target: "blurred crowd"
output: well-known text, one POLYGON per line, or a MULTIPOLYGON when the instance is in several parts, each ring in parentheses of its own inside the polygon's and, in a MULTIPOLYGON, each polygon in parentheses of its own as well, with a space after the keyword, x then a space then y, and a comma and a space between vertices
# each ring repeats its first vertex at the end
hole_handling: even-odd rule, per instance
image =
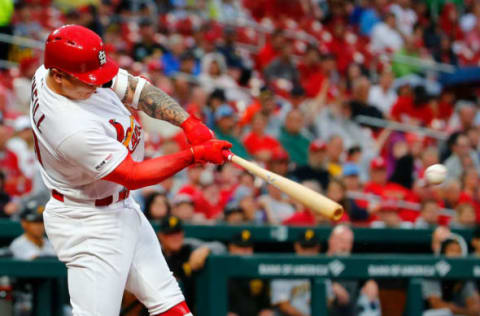
MULTIPOLYGON (((443 86, 438 79, 444 70, 466 67, 474 70, 480 60, 480 4, 476 1, 348 0, 196 0, 161 0, 144 2, 104 0, 92 5, 75 6, 60 1, 26 0, 12 4, 11 16, 0 20, 2 31, 24 39, 11 44, 2 43, 0 86, 0 216, 19 219, 19 209, 33 197, 48 198, 50 194, 40 180, 29 121, 30 79, 42 61, 41 43, 51 30, 63 24, 72 23, 87 26, 103 37, 107 54, 132 74, 143 76, 175 98, 189 113, 202 119, 215 133, 216 137, 230 141, 235 154, 254 161, 274 172, 304 184, 343 205, 346 212, 340 221, 360 226, 422 228, 444 225, 457 228, 474 227, 480 220, 480 158, 478 148, 480 137, 477 90, 443 86), (441 185, 428 185, 424 179, 424 169, 440 161, 448 168, 447 180, 441 185)), ((238 224, 332 225, 330 220, 312 212, 279 191, 232 164, 228 163, 221 166, 195 165, 157 185, 136 191, 134 196, 150 220, 159 220, 173 214, 184 221, 199 224, 231 223, 238 224)), ((147 158, 174 153, 187 147, 183 132, 169 125, 150 121, 138 113, 145 134, 147 158)))

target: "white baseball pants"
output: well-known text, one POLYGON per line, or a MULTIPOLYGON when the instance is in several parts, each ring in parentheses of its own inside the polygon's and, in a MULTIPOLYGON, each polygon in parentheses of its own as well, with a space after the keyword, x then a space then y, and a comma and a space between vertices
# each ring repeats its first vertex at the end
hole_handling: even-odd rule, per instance
POLYGON ((164 312, 185 299, 162 254, 160 244, 152 227, 141 211, 137 203, 130 197, 125 200, 106 207, 97 208, 87 205, 63 203, 52 198, 47 205, 44 214, 46 232, 60 260, 66 264, 68 271, 68 284, 74 316, 118 316, 120 311, 122 296, 125 289, 132 293, 148 308, 150 315, 155 315, 164 312))

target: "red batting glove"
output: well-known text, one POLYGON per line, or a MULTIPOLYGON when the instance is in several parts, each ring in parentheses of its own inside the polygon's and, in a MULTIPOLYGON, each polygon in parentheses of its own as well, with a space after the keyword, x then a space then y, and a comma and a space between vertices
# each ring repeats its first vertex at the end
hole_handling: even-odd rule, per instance
POLYGON ((195 163, 201 163, 210 162, 216 164, 222 164, 227 161, 227 160, 223 152, 231 148, 232 144, 226 141, 211 139, 200 145, 195 146, 191 147, 194 157, 195 163))
POLYGON ((180 126, 184 131, 188 141, 192 145, 198 145, 203 143, 213 138, 214 134, 203 122, 191 114, 180 126))

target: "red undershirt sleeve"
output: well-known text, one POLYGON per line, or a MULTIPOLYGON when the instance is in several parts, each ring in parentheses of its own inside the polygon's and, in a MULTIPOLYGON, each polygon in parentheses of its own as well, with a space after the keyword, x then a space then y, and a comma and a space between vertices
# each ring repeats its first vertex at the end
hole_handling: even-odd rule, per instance
POLYGON ((120 184, 130 190, 133 190, 156 184, 172 176, 184 168, 190 165, 194 162, 193 153, 189 150, 185 150, 174 154, 163 156, 139 162, 134 162, 129 153, 125 158, 114 170, 102 179, 120 184))

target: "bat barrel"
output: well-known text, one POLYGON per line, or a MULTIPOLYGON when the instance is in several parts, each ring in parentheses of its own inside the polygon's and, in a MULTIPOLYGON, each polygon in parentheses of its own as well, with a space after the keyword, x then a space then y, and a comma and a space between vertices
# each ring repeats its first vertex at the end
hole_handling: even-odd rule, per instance
POLYGON ((224 153, 227 159, 242 167, 257 176, 263 179, 268 183, 278 188, 278 189, 304 205, 314 212, 319 213, 335 221, 339 220, 342 216, 344 211, 341 205, 326 197, 302 185, 291 180, 269 171, 253 163, 243 159, 233 154, 229 151, 225 151, 224 153))

